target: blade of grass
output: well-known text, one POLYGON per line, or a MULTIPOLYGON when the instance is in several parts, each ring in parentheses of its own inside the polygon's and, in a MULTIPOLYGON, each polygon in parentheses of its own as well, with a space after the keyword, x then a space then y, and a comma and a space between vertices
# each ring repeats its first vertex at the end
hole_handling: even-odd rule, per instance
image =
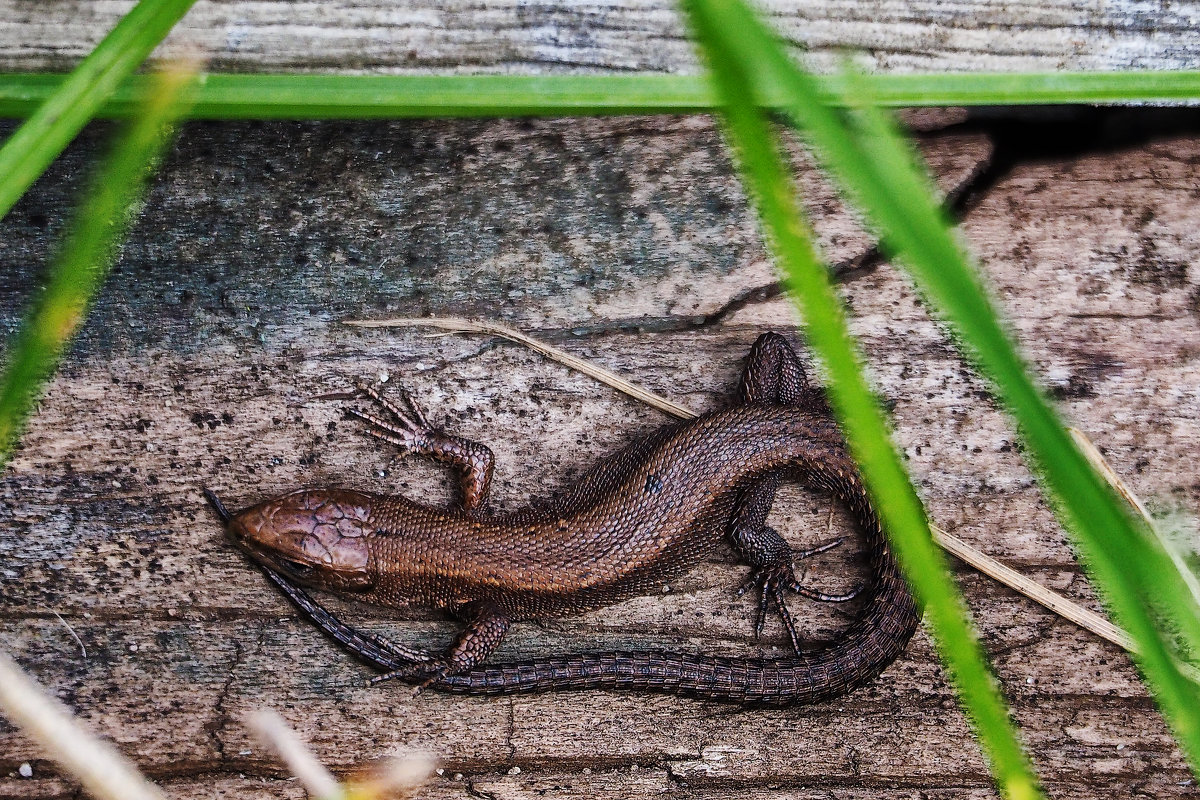
POLYGON ((130 225, 135 218, 149 176, 170 138, 174 122, 182 111, 182 99, 196 74, 194 69, 175 68, 159 75, 159 88, 151 94, 140 115, 122 132, 112 151, 91 182, 51 265, 48 285, 35 304, 9 352, 10 360, 0 382, 0 469, 5 463, 41 383, 51 374, 64 345, 84 319, 89 302, 103 280, 130 225))
POLYGON ((141 0, 75 69, 44 97, 28 119, 0 148, 0 218, 4 217, 16 202, 90 119, 121 82, 136 69, 196 0, 141 0))
MULTIPOLYGON (((209 74, 197 89, 189 119, 307 119, 558 116, 699 112, 715 109, 715 97, 703 76, 653 75, 563 75, 541 76, 480 75, 209 74)), ((1200 100, 1200 72, 1139 72, 985 73, 874 75, 867 78, 877 103, 890 107, 1126 103, 1173 103, 1200 100)), ((52 97, 68 77, 48 74, 0 74, 0 117, 25 118, 52 97)), ((96 117, 125 118, 132 114, 146 93, 148 76, 133 75, 123 80, 109 98, 94 110, 96 117)), ((842 75, 817 78, 824 101, 839 104, 846 86, 842 75)), ((775 90, 764 98, 764 104, 775 109, 786 104, 786 94, 775 90)))
POLYGON ((714 2, 694 0, 684 4, 722 100, 727 133, 737 155, 740 170, 756 201, 758 212, 792 293, 803 312, 808 340, 826 369, 828 393, 911 585, 922 601, 939 649, 954 675, 962 700, 974 722, 1001 789, 1009 798, 1032 798, 1040 795, 1030 765, 1009 722, 1008 713, 966 618, 966 611, 930 531, 924 510, 894 449, 880 407, 867 386, 857 350, 852 341, 837 296, 808 231, 774 138, 755 102, 751 68, 730 43, 739 33, 721 24, 714 2))
POLYGON ((37 743, 66 773, 78 779, 89 795, 100 800, 166 800, 162 792, 139 773, 135 765, 110 743, 89 732, 67 708, 22 670, 7 653, 0 651, 0 709, 24 734, 37 743))
MULTIPOLYGON (((1190 641, 1200 641, 1200 617, 1193 599, 1155 538, 1142 527, 1077 449, 1055 410, 1030 378, 1027 367, 1001 325, 999 318, 942 214, 931 213, 938 208, 930 185, 913 161, 912 153, 882 113, 868 107, 863 117, 865 154, 878 168, 895 221, 885 229, 904 223, 897 197, 904 197, 909 218, 928 202, 929 217, 909 221, 906 229, 890 233, 915 279, 959 331, 985 372, 991 377, 1002 400, 1017 419, 1043 481, 1050 490, 1065 526, 1075 534, 1085 559, 1122 626, 1138 641, 1137 659, 1195 769, 1200 766, 1200 690, 1183 675, 1154 619, 1154 607, 1160 604, 1170 619, 1190 641)), ((882 211, 871 216, 883 220, 882 211)))
MULTIPOLYGON (((1194 603, 1200 603, 1200 581, 1188 566, 1182 553, 1161 531, 1143 502, 1124 482, 1111 467, 1094 443, 1077 428, 1068 428, 1067 432, 1089 463, 1117 493, 1136 512, 1144 527, 1156 540, 1173 565, 1177 574, 1190 594, 1194 603)), ((1188 641, 1187 646, 1191 648, 1190 656, 1193 663, 1200 652, 1200 642, 1188 641)), ((1186 663, 1180 669, 1194 682, 1200 683, 1194 668, 1190 669, 1186 663)))
POLYGON ((720 4, 722 27, 738 30, 737 53, 756 74, 792 96, 784 111, 805 132, 817 155, 878 228, 887 247, 900 256, 917 283, 953 325, 981 370, 993 380, 998 394, 1018 422, 1044 483, 1052 493, 1067 528, 1075 533, 1086 561, 1119 621, 1137 643, 1138 662, 1194 769, 1200 765, 1200 691, 1180 673, 1154 620, 1153 606, 1160 609, 1193 640, 1200 629, 1200 618, 1183 583, 1174 579, 1170 560, 1136 522, 1071 441, 1055 411, 1035 385, 971 267, 912 152, 871 102, 867 83, 851 77, 859 113, 853 119, 821 103, 819 88, 811 76, 796 67, 780 48, 772 32, 742 2, 727 0, 720 4))

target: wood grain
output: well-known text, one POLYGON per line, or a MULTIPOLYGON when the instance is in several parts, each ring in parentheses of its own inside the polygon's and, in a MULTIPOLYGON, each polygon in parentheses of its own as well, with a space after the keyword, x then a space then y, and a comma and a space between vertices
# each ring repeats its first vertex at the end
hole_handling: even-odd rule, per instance
MULTIPOLYGON (((401 5, 371 0, 290 1, 286 0, 200 0, 169 38, 160 54, 182 46, 199 47, 210 53, 214 70, 401 72, 438 71, 521 73, 617 71, 696 72, 697 64, 676 5, 668 0, 614 0, 568 4, 557 0, 412 0, 401 5)), ((833 68, 845 50, 857 51, 868 68, 888 71, 1190 69, 1200 56, 1200 13, 1194 3, 1148 4, 1130 0, 1108 2, 964 0, 950 4, 933 0, 827 0, 809 3, 779 2, 763 4, 785 38, 808 51, 815 66, 833 68)), ((63 70, 84 56, 132 3, 125 0, 0 1, 0 71, 63 70)))
MULTIPOLYGON (((734 384, 746 349, 761 330, 795 328, 712 122, 703 118, 332 124, 190 124, 168 162, 130 243, 0 483, 0 641, 28 668, 175 796, 298 797, 300 792, 239 721, 263 704, 280 710, 334 770, 343 773, 400 749, 436 752, 444 769, 428 796, 825 797, 995 797, 981 755, 924 633, 877 682, 839 701, 807 708, 750 711, 672 698, 593 692, 490 700, 365 686, 367 672, 309 629, 224 539, 198 491, 210 485, 234 506, 304 484, 388 487, 426 497, 447 496, 445 473, 377 447, 343 416, 352 379, 382 375, 413 390, 435 419, 497 451, 496 502, 506 509, 560 489, 605 453, 665 419, 525 350, 490 339, 348 328, 342 318, 432 313, 487 315, 520 325, 699 409, 718 406, 734 384), (54 612, 77 632, 87 656, 54 612)), ((962 226, 1029 354, 1073 423, 1087 431, 1155 512, 1200 509, 1195 457, 1200 450, 1200 211, 1200 138, 1179 137, 1113 152, 1018 164, 974 200, 962 226)), ((797 170, 911 468, 935 521, 1074 599, 1095 605, 1085 578, 1021 458, 1017 434, 900 275, 873 258, 870 240, 796 152, 797 170)), ((1187 796, 1192 777, 1126 656, 976 574, 960 572, 964 591, 1047 788, 1055 797, 1187 796)), ((783 644, 773 626, 758 646, 749 639, 750 608, 731 593, 745 571, 722 553, 654 596, 546 626, 517 626, 500 656, 621 646, 741 652, 783 644)), ((91 128, 0 226, 0 324, 13 331, 72 198, 108 128, 91 128)), ((20 735, 0 721, 0 797, 61 798, 76 792, 20 735)), ((949 131, 923 137, 923 148, 949 193, 971 183, 992 152, 986 135, 949 131)), ((822 497, 789 490, 775 517, 797 544, 833 536, 842 516, 822 497)), ((454 625, 427 613, 398 614, 330 601, 360 623, 426 646, 446 641, 454 625)), ((832 592, 855 584, 860 568, 851 545, 810 563, 807 580, 832 592)), ((849 610, 797 603, 813 639, 836 637, 849 610)))

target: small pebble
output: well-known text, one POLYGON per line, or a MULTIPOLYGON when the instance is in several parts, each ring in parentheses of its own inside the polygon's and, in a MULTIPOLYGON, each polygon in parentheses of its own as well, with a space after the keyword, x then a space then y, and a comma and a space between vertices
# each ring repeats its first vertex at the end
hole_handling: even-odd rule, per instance
POLYGON ((514 766, 508 770, 508 775, 517 775, 521 773, 520 767, 514 766))
POLYGON ((456 773, 452 776, 452 780, 457 781, 461 781, 465 778, 464 777, 462 773, 456 773))
POLYGON ((130 652, 137 652, 139 648, 137 643, 131 643, 128 648, 130 652))
POLYGON ((384 370, 378 374, 378 379, 380 383, 387 383, 390 378, 390 375, 388 371, 384 370))
POLYGON ((28 762, 24 762, 19 765, 18 772, 21 777, 26 778, 31 778, 33 775, 33 771, 31 766, 28 762))

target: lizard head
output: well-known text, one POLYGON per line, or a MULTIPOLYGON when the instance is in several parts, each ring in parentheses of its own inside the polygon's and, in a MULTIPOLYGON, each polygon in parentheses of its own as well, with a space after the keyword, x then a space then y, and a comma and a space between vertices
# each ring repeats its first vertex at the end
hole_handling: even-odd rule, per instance
POLYGON ((375 584, 366 538, 373 530, 368 521, 367 507, 362 496, 355 492, 304 490, 274 498, 234 514, 227 511, 212 492, 205 490, 234 541, 256 561, 298 583, 316 588, 340 591, 364 591, 375 584))

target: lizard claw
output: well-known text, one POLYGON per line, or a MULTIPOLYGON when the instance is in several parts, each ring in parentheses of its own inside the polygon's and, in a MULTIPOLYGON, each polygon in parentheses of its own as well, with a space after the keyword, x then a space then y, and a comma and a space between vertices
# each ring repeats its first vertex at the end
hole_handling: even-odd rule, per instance
POLYGON ((412 668, 409 664, 404 667, 391 670, 385 673, 373 676, 367 680, 369 685, 375 685, 389 680, 398 679, 404 680, 411 677, 412 668))
POLYGON ((409 392, 403 389, 399 390, 405 408, 401 408, 386 398, 374 388, 362 381, 355 385, 359 394, 368 397, 384 410, 395 422, 390 422, 369 413, 353 409, 348 410, 348 414, 369 424, 368 434, 411 451, 420 451, 428 447, 435 432, 419 405, 409 392))
POLYGON ((738 595, 742 596, 753 587, 758 587, 759 601, 755 616, 754 635, 756 639, 760 638, 764 629, 768 608, 773 603, 778 612, 794 651, 799 653, 801 649, 800 641, 790 612, 786 605, 784 589, 796 584, 790 563, 784 563, 758 567, 738 590, 738 595))
POLYGON ((450 435, 431 425, 417 401, 403 388, 398 389, 401 399, 399 405, 385 398, 378 390, 360 381, 356 386, 359 395, 370 399, 385 412, 388 419, 357 409, 348 409, 346 413, 367 423, 366 434, 397 446, 404 452, 421 455, 449 464, 460 472, 464 508, 469 513, 479 512, 485 506, 492 475, 494 460, 492 452, 485 446, 463 438, 450 435))
MULTIPOLYGON (((804 587, 793 578, 787 586, 792 592, 816 601, 827 602, 845 602, 853 599, 861 593, 863 587, 859 587, 850 592, 842 594, 829 594, 804 587)), ((845 541, 845 537, 837 537, 814 548, 803 550, 792 550, 792 560, 802 560, 827 551, 839 546, 845 541)))
POLYGON ((844 543, 846 537, 836 537, 813 548, 802 550, 791 550, 791 556, 793 560, 802 560, 821 553, 828 551, 837 547, 844 543))
POLYGON ((812 549, 791 552, 786 560, 756 567, 737 591, 738 597, 743 596, 753 588, 758 587, 758 604, 755 615, 754 632, 756 640, 762 636, 769 607, 773 604, 779 615, 793 649, 797 654, 801 653, 801 643, 792 615, 786 604, 786 590, 814 600, 828 602, 843 602, 853 599, 862 591, 861 587, 845 594, 829 594, 804 587, 795 579, 792 559, 803 559, 828 550, 841 544, 844 539, 838 538, 812 549))
POLYGON ((371 685, 394 679, 399 679, 406 682, 421 681, 412 688, 411 697, 415 698, 419 696, 427 689, 443 680, 450 672, 449 666, 443 663, 435 667, 430 663, 423 664, 413 664, 372 677, 367 682, 371 685))
POLYGON ((412 695, 414 698, 418 696, 431 686, 445 678, 448 673, 448 669, 444 666, 430 675, 423 681, 414 688, 412 695))
POLYGON ((410 664, 370 678, 368 684, 375 685, 389 680, 398 679, 407 682, 422 680, 414 689, 413 696, 419 695, 426 689, 445 678, 449 673, 449 665, 426 662, 422 663, 410 664))

